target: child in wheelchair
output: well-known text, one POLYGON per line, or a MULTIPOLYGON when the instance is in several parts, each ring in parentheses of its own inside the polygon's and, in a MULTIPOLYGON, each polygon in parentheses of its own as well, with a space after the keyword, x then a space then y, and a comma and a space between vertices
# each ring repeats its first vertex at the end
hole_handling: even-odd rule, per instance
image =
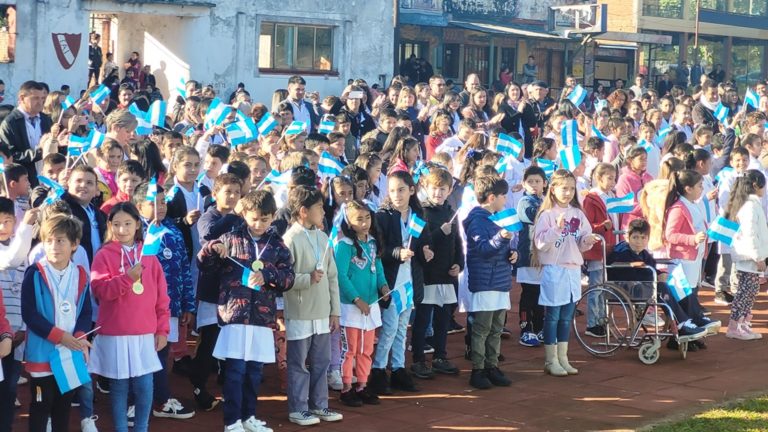
MULTIPOLYGON (((633 267, 608 268, 608 280, 626 290, 630 298, 644 305, 652 294, 653 273, 646 266, 657 269, 656 261, 647 249, 650 231, 650 225, 645 219, 635 219, 629 223, 627 233, 627 240, 617 244, 606 260, 608 265, 619 263, 631 263, 633 267)), ((678 336, 677 341, 671 337, 667 347, 677 349, 677 342, 695 342, 689 345, 689 350, 697 350, 699 340, 708 334, 708 329, 704 327, 699 327, 695 325, 692 318, 703 314, 698 304, 687 297, 677 302, 671 295, 667 284, 662 279, 666 279, 665 275, 659 275, 659 281, 657 285, 657 300, 668 305, 669 309, 661 307, 676 326, 678 336)), ((643 326, 653 328, 656 324, 663 325, 663 321, 657 316, 657 312, 652 311, 643 318, 643 326)))

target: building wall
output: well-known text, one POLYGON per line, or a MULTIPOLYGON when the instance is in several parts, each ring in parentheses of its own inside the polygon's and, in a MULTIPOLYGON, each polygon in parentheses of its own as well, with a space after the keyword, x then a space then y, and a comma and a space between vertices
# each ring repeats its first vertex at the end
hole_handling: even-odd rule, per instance
POLYGON ((261 74, 258 69, 258 38, 262 21, 334 26, 334 67, 339 74, 313 76, 305 75, 308 90, 321 92, 321 96, 340 93, 348 78, 364 78, 372 85, 382 74, 391 80, 394 37, 392 2, 387 0, 351 0, 343 2, 330 2, 317 0, 208 0, 216 7, 164 4, 130 3, 114 0, 49 0, 45 3, 27 0, 18 0, 18 35, 16 62, 9 65, 0 64, 0 78, 4 79, 11 93, 26 79, 35 79, 47 82, 52 88, 69 83, 76 92, 87 85, 88 21, 90 13, 116 14, 118 24, 115 60, 120 66, 129 56, 131 51, 139 51, 143 62, 151 65, 160 89, 166 97, 171 96, 178 80, 192 78, 214 86, 227 96, 239 81, 244 82, 256 101, 270 101, 274 89, 286 86, 289 74, 261 74), (79 33, 81 37, 78 54, 72 67, 66 70, 59 64, 51 40, 51 33, 79 33))

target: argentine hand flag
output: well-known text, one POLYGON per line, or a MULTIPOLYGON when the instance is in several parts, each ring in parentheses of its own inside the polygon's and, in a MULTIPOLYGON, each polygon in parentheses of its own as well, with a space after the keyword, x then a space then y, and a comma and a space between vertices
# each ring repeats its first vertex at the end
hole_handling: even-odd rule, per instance
POLYGON ((153 176, 150 180, 147 191, 146 196, 146 201, 155 201, 157 197, 157 191, 158 193, 157 184, 157 178, 153 176))
POLYGON ((708 237, 724 244, 732 247, 733 239, 740 226, 738 222, 732 221, 722 216, 718 216, 711 224, 707 232, 708 237))
POLYGON ((56 345, 49 355, 50 368, 59 389, 62 394, 69 392, 91 381, 86 364, 83 351, 73 351, 61 345, 56 345))
POLYGON ((335 122, 331 120, 323 120, 320 124, 319 129, 318 127, 318 132, 322 134, 328 134, 333 132, 335 128, 335 122))
POLYGON ((501 211, 489 216, 489 220, 490 220, 503 229, 512 232, 516 232, 521 230, 523 226, 514 208, 510 208, 505 210, 501 211))
POLYGON ((342 164, 334 158, 331 154, 327 152, 323 152, 319 160, 318 173, 321 178, 330 178, 339 176, 344 168, 342 164))
POLYGON ((653 148, 653 144, 652 144, 648 141, 644 139, 640 139, 637 145, 642 148, 647 152, 645 153, 650 153, 653 148))
POLYGON ((496 171, 501 175, 505 174, 508 168, 508 164, 507 159, 510 156, 502 156, 495 166, 496 171))
POLYGON ((670 293, 675 300, 679 302, 689 296, 693 291, 692 287, 686 277, 685 273, 681 264, 679 264, 670 272, 667 283, 670 293))
POLYGON ((266 113, 260 120, 257 125, 258 133, 263 136, 270 132, 276 127, 278 123, 274 117, 270 114, 266 113))
POLYGON ((422 175, 429 175, 429 169, 425 163, 421 160, 418 160, 415 165, 412 177, 415 184, 418 184, 419 180, 422 175))
POLYGON ((236 147, 255 140, 258 138, 259 133, 256 125, 250 117, 246 116, 240 111, 238 110, 236 114, 236 121, 226 126, 227 136, 231 144, 236 147))
POLYGON ((186 100, 187 99, 186 88, 186 79, 182 76, 177 83, 175 89, 179 95, 180 96, 184 99, 186 100))
POLYGON ((602 140, 603 141, 608 141, 608 139, 596 126, 592 125, 591 127, 592 135, 602 140))
POLYGON ((162 245, 162 237, 169 231, 163 226, 159 226, 155 223, 149 223, 141 251, 141 256, 156 256, 160 252, 162 245))
POLYGON ((755 109, 758 109, 760 97, 752 90, 749 88, 747 88, 744 99, 745 103, 755 109))
POLYGON ((297 121, 293 121, 288 127, 285 131, 285 135, 295 135, 299 134, 303 132, 307 129, 307 125, 305 122, 297 121))
POLYGON ((5 172, 5 167, 4 158, 0 157, 0 174, 4 174, 5 172))
POLYGON ((720 101, 714 111, 714 115, 720 123, 726 123, 730 111, 729 108, 723 105, 720 101))
POLYGON ((270 173, 265 177, 264 182, 268 182, 274 185, 283 186, 287 186, 292 174, 292 170, 288 170, 282 173, 274 169, 272 169, 270 173))
POLYGON ((252 276, 256 274, 251 270, 247 268, 243 268, 243 273, 241 279, 241 284, 245 287, 258 291, 262 288, 258 285, 250 282, 251 275, 252 276))
POLYGON ((163 128, 165 127, 166 116, 167 108, 167 104, 165 101, 157 100, 152 103, 149 109, 147 116, 147 120, 151 125, 156 126, 163 128))
POLYGON ((635 206, 634 200, 635 198, 634 192, 631 192, 623 197, 609 198, 606 201, 606 207, 608 213, 627 213, 633 210, 635 206))
POLYGON ((667 135, 671 132, 673 128, 670 126, 665 127, 667 128, 661 129, 657 132, 656 143, 658 145, 659 145, 665 140, 667 135))
POLYGON ((147 117, 148 117, 147 113, 138 108, 138 106, 133 102, 129 107, 129 112, 134 115, 138 123, 135 131, 136 135, 147 135, 151 134, 153 129, 152 124, 148 121, 147 117))
POLYGON ((102 83, 99 87, 89 94, 89 97, 98 105, 102 104, 110 95, 111 92, 110 89, 103 84, 102 83))
POLYGON ((408 232, 412 238, 419 238, 425 226, 426 222, 420 218, 416 214, 412 214, 409 220, 408 225, 408 232))
POLYGON ((518 158, 523 148, 523 144, 512 136, 503 133, 499 133, 496 149, 499 152, 504 154, 509 155, 516 159, 518 158))
POLYGON ((413 286, 411 281, 406 281, 405 283, 396 285, 394 289, 390 292, 390 296, 395 309, 399 315, 413 306, 413 286))
POLYGON ((231 108, 227 105, 221 102, 219 98, 214 98, 211 102, 207 111, 206 112, 204 122, 204 126, 206 130, 223 123, 230 112, 231 108))
POLYGON ((581 162, 581 153, 578 145, 573 145, 560 150, 561 167, 572 172, 581 162))
POLYGON ((578 143, 578 129, 576 120, 565 120, 562 125, 561 132, 561 137, 563 146, 567 147, 576 146, 578 143))
POLYGON ((106 139, 106 135, 102 133, 93 128, 88 136, 89 140, 89 149, 98 149, 102 146, 106 139))
POLYGON ((174 184, 167 192, 165 196, 165 201, 166 203, 170 203, 174 198, 179 189, 178 185, 174 184))
POLYGON ((543 169, 547 178, 551 177, 557 169, 557 164, 554 162, 546 159, 536 158, 536 162, 539 167, 543 169))
POLYGON ((65 193, 65 189, 60 185, 56 182, 51 179, 44 176, 38 175, 37 177, 40 184, 50 188, 54 193, 53 195, 49 195, 44 202, 45 205, 49 205, 60 198, 65 193))
POLYGON ((575 87, 568 96, 568 100, 572 102, 578 108, 584 101, 587 95, 587 91, 580 85, 576 85, 575 87))
POLYGON ((75 100, 72 96, 68 95, 69 96, 66 96, 65 100, 61 102, 61 109, 65 111, 71 107, 75 104, 75 100))
POLYGON ((78 137, 72 140, 73 134, 70 138, 69 146, 68 144, 67 149, 67 156, 72 157, 76 157, 80 156, 88 151, 90 147, 87 142, 87 137, 78 137))

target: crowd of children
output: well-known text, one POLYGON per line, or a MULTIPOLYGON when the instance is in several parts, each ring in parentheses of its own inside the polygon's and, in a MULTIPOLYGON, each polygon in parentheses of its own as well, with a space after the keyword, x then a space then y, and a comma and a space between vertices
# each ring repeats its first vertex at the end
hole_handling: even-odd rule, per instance
MULTIPOLYGON (((93 389, 108 395, 114 430, 148 431, 151 416, 188 420, 196 413, 177 398, 189 393, 200 411, 222 407, 224 431, 270 432, 256 409, 261 381, 274 378, 287 396, 286 419, 301 426, 343 420, 343 414, 329 408, 329 389, 339 391, 338 401, 351 408, 381 403, 379 395, 420 391, 414 380, 460 374, 447 349, 447 335, 464 331, 459 313, 466 313, 465 357, 471 363, 470 386, 480 389, 512 385, 501 369, 501 338, 511 334, 508 311, 518 301, 520 346, 544 348, 544 372, 557 377, 579 374, 567 357, 572 330, 597 339, 607 335, 599 295, 588 296, 577 311, 584 287, 602 281, 604 263, 641 263, 662 272, 658 295, 669 307, 649 310, 643 325, 659 325, 663 313, 677 330, 669 346, 685 340, 694 351, 706 346, 702 338, 721 326, 698 301, 700 288, 714 289, 716 302, 732 306, 726 337, 742 340, 761 339, 752 322, 754 304, 768 260, 766 96, 748 90, 745 105, 723 115, 719 97, 731 88, 704 79, 693 95, 616 90, 605 100, 585 101, 576 88, 555 104, 544 83, 510 84, 494 98, 484 88, 472 88, 463 108, 461 95, 446 89, 437 75, 418 92, 397 76, 381 97, 361 79, 346 87, 340 96, 304 100, 304 79, 294 75, 270 107, 251 102, 245 89, 222 101, 211 88, 189 80, 173 111, 159 117, 138 93, 132 104, 123 100, 129 89, 120 87, 120 107, 95 86, 76 100, 33 80, 21 86, 17 111, 46 116, 36 104, 48 97, 57 108, 56 136, 32 123, 22 137, 0 124, 2 192, 0 199, 0 432, 11 431, 20 383, 30 381, 28 429, 33 432, 66 432, 73 403, 77 405, 82 432, 97 431, 93 389), (189 377, 188 388, 169 388, 168 371, 189 377), (586 314, 586 328, 572 328, 576 313, 586 314), (209 375, 218 375, 222 398, 210 387, 209 375), (277 363, 277 376, 264 377, 264 364, 277 363), (187 340, 196 340, 195 354, 188 354, 187 340), (521 285, 519 298, 512 299, 513 283, 521 285)), ((646 280, 639 268, 626 267, 608 272, 611 280, 646 280)))

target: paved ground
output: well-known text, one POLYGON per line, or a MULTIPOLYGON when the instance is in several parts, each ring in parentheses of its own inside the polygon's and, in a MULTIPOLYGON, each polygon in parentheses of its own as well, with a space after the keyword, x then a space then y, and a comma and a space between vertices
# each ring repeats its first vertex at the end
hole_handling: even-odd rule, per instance
MULTIPOLYGON (((449 356, 462 370, 458 377, 439 377, 429 381, 419 381, 423 391, 413 394, 400 394, 384 398, 381 405, 353 409, 344 407, 335 400, 337 394, 331 393, 331 405, 345 414, 344 422, 314 428, 325 431, 386 431, 401 430, 424 431, 574 431, 630 429, 685 411, 692 411, 748 393, 768 390, 768 376, 764 359, 768 353, 767 340, 743 342, 726 339, 722 329, 720 335, 707 339, 709 349, 689 354, 687 360, 681 360, 677 352, 662 348, 661 360, 651 367, 640 363, 635 350, 626 350, 609 359, 598 359, 588 356, 577 345, 572 348, 572 363, 582 371, 578 376, 558 378, 542 375, 543 349, 524 348, 514 339, 503 340, 502 351, 507 358, 500 368, 514 380, 511 387, 480 391, 472 389, 468 384, 470 364, 463 359, 463 334, 449 336, 449 356)), ((274 367, 268 367, 265 372, 269 375, 262 389, 259 405, 259 416, 278 431, 298 431, 302 428, 287 422, 285 396, 278 393, 274 367)), ((167 431, 181 427, 185 432, 222 431, 221 411, 210 413, 200 413, 190 421, 150 420, 150 430, 167 431)), ((754 327, 765 332, 768 327, 768 302, 764 293, 755 308, 754 327)), ((96 407, 101 432, 112 430, 108 417, 108 397, 100 395, 96 407)), ((715 312, 713 316, 727 322, 727 308, 712 304, 712 294, 702 294, 705 305, 715 312)), ((171 386, 175 395, 186 398, 190 389, 185 380, 174 375, 171 386)), ((21 409, 16 430, 26 430, 26 414, 21 409)), ((29 386, 21 386, 22 403, 28 399, 29 386)), ((71 430, 79 430, 73 418, 71 430)), ((518 299, 518 290, 512 297, 518 299)))

